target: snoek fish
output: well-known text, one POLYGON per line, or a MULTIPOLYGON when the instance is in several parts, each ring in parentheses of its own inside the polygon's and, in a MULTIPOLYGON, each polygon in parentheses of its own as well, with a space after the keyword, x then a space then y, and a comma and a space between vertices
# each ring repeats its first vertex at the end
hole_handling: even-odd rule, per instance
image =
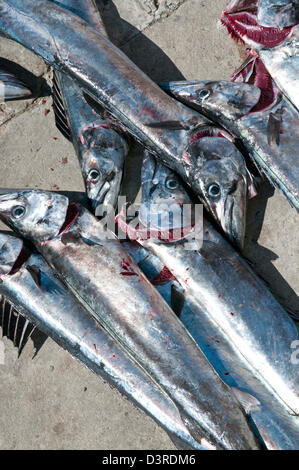
POLYGON ((276 27, 281 29, 299 23, 299 4, 298 0, 259 0, 258 5, 257 19, 259 24, 263 26, 272 27, 276 27))
POLYGON ((161 86, 178 99, 206 115, 223 126, 241 142, 254 162, 263 172, 271 182, 283 192, 292 206, 299 210, 299 164, 297 154, 299 139, 299 112, 289 101, 282 96, 257 54, 249 54, 249 57, 234 76, 235 82, 217 81, 206 81, 172 82, 161 86), (253 84, 241 83, 245 81, 253 84))
POLYGON ((261 26, 258 22, 256 14, 256 9, 253 4, 257 4, 257 1, 253 2, 244 0, 234 0, 226 9, 222 15, 221 21, 227 27, 228 31, 235 40, 245 42, 258 52, 267 69, 279 87, 296 107, 299 111, 299 96, 298 92, 299 84, 299 25, 282 28, 261 26))
POLYGON ((13 74, 1 66, 0 67, 0 104, 6 101, 27 98, 32 95, 31 90, 20 80, 13 74))
MULTIPOLYGON (((264 285, 246 263, 206 220, 203 225, 203 244, 192 250, 186 248, 190 242, 188 233, 182 240, 166 241, 157 237, 146 237, 142 222, 158 214, 161 203, 161 221, 165 221, 164 212, 171 202, 172 220, 178 220, 178 216, 184 207, 181 203, 181 198, 176 202, 175 194, 165 197, 164 180, 154 166, 149 166, 148 177, 143 182, 143 214, 140 225, 137 229, 127 226, 122 218, 118 218, 119 224, 124 224, 124 230, 134 239, 160 259, 165 267, 173 274, 184 290, 189 300, 197 311, 204 324, 213 323, 215 326, 209 340, 222 342, 224 338, 226 343, 234 353, 258 381, 266 387, 269 393, 274 395, 284 409, 291 415, 299 415, 299 367, 291 362, 291 344, 298 339, 298 331, 295 325, 264 285), (157 202, 152 213, 150 211, 152 202, 157 202), (219 332, 216 336, 216 328, 219 332)), ((167 227, 163 226, 160 231, 165 231, 167 227)))
MULTIPOLYGON (((179 283, 176 277, 176 272, 170 265, 164 266, 164 259, 159 258, 136 242, 125 241, 124 245, 146 275, 172 308, 196 341, 224 382, 247 393, 241 398, 248 413, 255 424, 268 449, 297 449, 299 444, 299 418, 290 415, 286 409, 256 375, 251 366, 231 343, 225 332, 221 330, 209 313, 209 304, 203 307, 196 302, 189 289, 179 283)), ((140 212, 142 223, 150 215, 151 221, 159 212, 161 224, 164 222, 162 229, 166 230, 166 223, 172 226, 174 220, 182 220, 181 210, 191 204, 191 199, 183 187, 179 178, 167 168, 155 162, 152 157, 146 156, 143 163, 142 174, 142 200, 140 212), (172 214, 172 219, 168 212, 168 223, 164 212, 168 209, 172 214)), ((256 320, 259 328, 264 328, 263 317, 256 320)), ((290 320, 286 320, 287 324, 296 337, 294 327, 289 325, 290 320)), ((293 365, 293 371, 295 376, 297 366, 293 365)), ((210 241, 205 237, 204 245, 210 241)), ((215 269, 215 281, 217 277, 217 269, 215 269)), ((260 281, 262 290, 266 290, 260 281)), ((166 244, 165 251, 169 249, 166 244)), ((230 292, 234 287, 230 286, 230 292)))
POLYGON ((228 387, 223 383, 199 348, 164 300, 147 279, 113 234, 105 229, 104 225, 82 207, 69 201, 65 196, 37 190, 26 190, 0 196, 0 218, 23 236, 31 240, 43 256, 77 297, 100 322, 112 337, 121 344, 134 360, 143 367, 162 388, 178 408, 184 423, 191 434, 201 445, 211 448, 241 449, 257 448, 257 444, 239 404, 228 387))
POLYGON ((2 317, 2 324, 7 325, 6 333, 20 349, 28 330, 32 331, 32 325, 36 326, 77 359, 118 390, 149 415, 168 432, 170 436, 179 447, 185 447, 195 449, 205 449, 193 439, 183 423, 176 407, 159 386, 153 382, 151 378, 126 355, 123 350, 107 333, 103 328, 75 298, 57 278, 57 274, 48 265, 39 254, 31 252, 24 245, 22 240, 11 235, 0 233, 0 296, 2 300, 0 304, 0 312, 2 316, 8 315, 7 322, 2 317))
MULTIPOLYGON (((116 206, 122 180, 124 161, 129 149, 128 139, 125 134, 125 130, 103 109, 100 115, 96 114, 93 108, 86 102, 83 91, 79 85, 65 74, 60 72, 54 72, 53 81, 53 98, 57 124, 63 134, 70 135, 80 162, 83 178, 85 182, 87 196, 91 202, 94 213, 100 204, 104 206, 116 206)), ((75 13, 101 33, 107 35, 98 10, 93 0, 64 0, 58 3, 65 8, 75 13)))
POLYGON ((117 48, 106 38, 74 14, 50 2, 23 0, 0 0, 0 30, 44 58, 52 66, 78 80, 83 89, 102 105, 138 140, 166 164, 179 173, 198 195, 231 240, 242 246, 244 238, 247 188, 245 163, 242 155, 235 147, 232 142, 221 137, 219 129, 208 130, 212 122, 168 96, 117 48), (210 134, 209 148, 202 149, 201 136, 210 134), (215 183, 219 189, 216 198, 211 189, 215 183))

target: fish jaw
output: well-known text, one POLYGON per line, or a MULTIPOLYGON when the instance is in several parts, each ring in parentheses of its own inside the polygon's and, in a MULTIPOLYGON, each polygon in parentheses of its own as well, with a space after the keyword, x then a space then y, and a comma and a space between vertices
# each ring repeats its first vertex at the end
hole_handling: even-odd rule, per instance
POLYGON ((10 73, 0 69, 0 103, 5 101, 21 99, 27 98, 31 96, 32 94, 31 90, 20 80, 14 75, 10 73))
POLYGON ((6 233, 0 233, 0 277, 9 274, 13 269, 19 256, 23 249, 23 241, 20 239, 6 233))
POLYGON ((252 47, 257 49, 262 48, 272 48, 284 42, 293 32, 293 26, 282 29, 271 27, 266 27, 259 24, 256 15, 247 11, 243 11, 231 13, 226 10, 222 13, 221 20, 222 24, 226 27, 229 33, 235 41, 249 44, 252 47))

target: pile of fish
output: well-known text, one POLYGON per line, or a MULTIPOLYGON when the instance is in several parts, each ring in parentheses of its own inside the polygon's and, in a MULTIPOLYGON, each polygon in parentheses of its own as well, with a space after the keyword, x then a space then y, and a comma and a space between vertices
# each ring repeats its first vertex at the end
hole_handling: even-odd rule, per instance
MULTIPOLYGON (((298 56, 298 1, 233 0, 223 13, 222 20, 232 37, 248 44, 247 59, 229 81, 185 81, 156 84, 110 42, 94 0, 0 0, 0 32, 36 53, 53 67, 53 102, 57 127, 73 144, 79 160, 90 206, 90 210, 60 194, 41 190, 0 190, 0 219, 16 233, 0 233, 0 319, 4 334, 13 340, 20 352, 36 327, 126 396, 164 428, 179 449, 256 449, 299 449, 299 367, 291 359, 292 345, 298 339, 297 316, 290 317, 240 254, 244 244, 247 199, 255 196, 264 177, 281 190, 295 210, 299 209, 299 168, 297 146, 299 141, 298 56), (121 190, 124 162, 134 139, 144 147, 141 181, 142 197, 137 224, 133 225, 123 209, 116 217, 117 228, 126 235, 122 241, 106 226, 105 207, 116 207, 121 190), (199 200, 205 207, 200 227, 195 215, 199 200), (192 221, 185 217, 184 207, 189 207, 192 221)), ((0 70, 0 100, 21 99, 32 95, 27 86, 6 70, 0 70)))

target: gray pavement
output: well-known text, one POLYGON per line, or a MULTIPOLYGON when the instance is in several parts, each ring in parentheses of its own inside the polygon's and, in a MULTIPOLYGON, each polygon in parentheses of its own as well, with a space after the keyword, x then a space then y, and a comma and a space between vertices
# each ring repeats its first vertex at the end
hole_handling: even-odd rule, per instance
MULTIPOLYGON (((168 436, 154 422, 62 350, 48 338, 32 360, 33 344, 29 342, 19 360, 12 344, 4 339, 5 361, 0 366, 0 449, 175 449, 168 436)), ((101 0, 104 18, 110 37, 134 61, 156 81, 182 79, 228 79, 230 75, 244 60, 243 48, 235 44, 217 21, 228 0, 101 0)), ((72 145, 64 139, 55 126, 50 96, 25 101, 0 105, 0 144, 1 154, 0 187, 20 188, 29 187, 77 192, 83 192, 84 188, 77 160, 72 145)), ((298 253, 297 216, 282 195, 265 183, 258 197, 250 201, 245 254, 259 274, 270 284, 272 289, 284 304, 295 310, 299 285, 297 267, 298 253)), ((31 83, 36 93, 48 94, 51 73, 43 61, 13 42, 0 38, 0 57, 14 61, 27 70, 22 77, 31 83)), ((140 148, 135 146, 127 163, 124 191, 133 199, 137 195, 141 155, 140 148)))

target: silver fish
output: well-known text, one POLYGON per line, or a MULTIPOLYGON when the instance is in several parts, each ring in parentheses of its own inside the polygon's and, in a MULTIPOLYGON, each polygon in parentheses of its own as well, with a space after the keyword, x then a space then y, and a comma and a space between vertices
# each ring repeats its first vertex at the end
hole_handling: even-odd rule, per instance
MULTIPOLYGON (((258 52, 267 69, 279 87, 299 111, 299 98, 298 94, 299 82, 299 25, 291 26, 280 29, 279 27, 269 27, 261 26, 258 22, 256 11, 251 8, 248 12, 247 5, 247 1, 233 1, 222 14, 221 22, 227 27, 228 31, 235 40, 245 42, 258 52)), ((254 3, 250 1, 250 5, 254 3)))
POLYGON ((259 448, 239 404, 229 388, 220 379, 192 338, 163 299, 150 283, 116 238, 114 234, 105 229, 104 224, 93 217, 86 209, 69 201, 65 196, 37 190, 15 192, 0 196, 0 218, 23 236, 31 240, 35 246, 77 297, 102 324, 112 337, 121 344, 134 360, 141 365, 162 388, 178 408, 184 423, 191 434, 198 442, 210 448, 243 449, 259 448))
MULTIPOLYGON (((138 235, 138 229, 142 234, 142 228, 138 228, 135 239, 160 259, 165 266, 173 273, 195 307, 207 317, 208 321, 213 323, 230 346, 252 372, 253 376, 264 385, 286 411, 291 415, 299 415, 299 367, 291 362, 291 344, 298 339, 298 331, 295 325, 264 285, 246 263, 206 220, 204 226, 204 239, 202 247, 199 243, 197 250, 188 250, 186 245, 190 242, 187 235, 183 240, 168 242, 151 237, 147 239, 138 235)), ((153 184, 149 193, 149 184, 143 187, 143 198, 145 202, 154 199, 155 190, 158 194, 158 200, 161 199, 161 190, 162 183, 153 184)), ((177 204, 177 211, 181 210, 180 204, 177 204)))
POLYGON ((1 319, 3 325, 8 325, 4 333, 21 349, 25 340, 32 332, 34 324, 73 356, 131 400, 137 406, 142 409, 167 431, 169 435, 180 448, 205 449, 192 438, 182 421, 179 412, 173 403, 153 380, 127 356, 122 349, 107 333, 103 328, 75 298, 57 278, 57 274, 48 265, 39 254, 30 252, 23 244, 22 240, 11 235, 0 233, 0 258, 2 262, 0 266, 0 311, 2 318, 5 314, 9 319, 1 319))
MULTIPOLYGON (((91 202, 94 212, 96 212, 99 205, 116 207, 122 180, 124 161, 129 149, 128 139, 123 128, 103 110, 99 116, 86 101, 83 91, 78 84, 62 72, 54 72, 53 98, 57 124, 61 131, 70 135, 80 162, 82 173, 85 183, 87 196, 91 202)), ((93 0, 64 0, 58 3, 65 8, 75 13, 104 35, 106 32, 99 13, 93 0)))
MULTIPOLYGON (((255 424, 268 449, 297 449, 299 444, 299 418, 290 415, 280 403, 256 376, 243 358, 232 346, 226 335, 215 323, 207 311, 196 304, 188 289, 180 285, 175 276, 175 271, 167 268, 160 259, 137 243, 126 241, 124 245, 146 275, 172 308, 196 341, 222 379, 232 387, 236 387, 247 393, 248 403, 245 395, 242 399, 247 405, 247 411, 255 424)), ((145 213, 149 214, 151 210, 158 211, 161 215, 161 221, 166 220, 165 211, 167 207, 177 207, 180 216, 180 206, 191 204, 191 199, 185 191, 179 178, 168 169, 157 163, 152 157, 146 156, 143 161, 142 178, 142 188, 141 221, 145 220, 145 213)), ((177 220, 181 219, 183 224, 185 220, 178 217, 177 220)))
POLYGON ((2 66, 0 66, 0 103, 11 100, 22 99, 30 97, 32 94, 31 90, 19 79, 15 75, 8 71, 2 66))
POLYGON ((22 0, 0 0, 0 30, 44 58, 50 64, 78 80, 83 89, 108 110, 131 134, 165 163, 179 173, 201 198, 231 240, 242 246, 244 240, 247 184, 245 163, 242 155, 229 140, 224 144, 218 129, 211 129, 209 143, 203 151, 200 139, 204 131, 211 126, 211 122, 196 112, 191 110, 168 96, 118 49, 102 35, 89 26, 77 16, 50 2, 22 0), (209 191, 213 178, 217 178, 217 184, 224 191, 217 200, 209 191), (217 206, 230 206, 231 212, 225 213, 223 219, 219 220, 219 215, 224 213, 217 206))
POLYGON ((258 4, 258 8, 257 19, 259 24, 263 26, 276 27, 281 29, 299 23, 299 5, 298 0, 259 0, 258 4))
POLYGON ((250 54, 247 60, 234 76, 235 82, 211 81, 172 82, 162 86, 178 99, 200 111, 223 126, 242 142, 253 161, 263 172, 271 182, 282 191, 292 205, 299 212, 299 167, 297 155, 297 150, 299 142, 299 112, 279 92, 272 79, 258 56, 250 54), (253 82, 254 84, 241 83, 244 82, 253 82))

